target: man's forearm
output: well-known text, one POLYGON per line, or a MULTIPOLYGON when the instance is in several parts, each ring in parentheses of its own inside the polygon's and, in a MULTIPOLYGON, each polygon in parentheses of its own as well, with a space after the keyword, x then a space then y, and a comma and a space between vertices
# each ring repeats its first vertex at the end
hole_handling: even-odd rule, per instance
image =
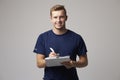
POLYGON ((79 61, 72 61, 73 66, 76 67, 80 68, 83 67, 87 66, 88 62, 86 60, 85 62, 79 61))
POLYGON ((43 68, 47 65, 46 64, 45 60, 41 60, 37 61, 37 65, 39 68, 43 68))

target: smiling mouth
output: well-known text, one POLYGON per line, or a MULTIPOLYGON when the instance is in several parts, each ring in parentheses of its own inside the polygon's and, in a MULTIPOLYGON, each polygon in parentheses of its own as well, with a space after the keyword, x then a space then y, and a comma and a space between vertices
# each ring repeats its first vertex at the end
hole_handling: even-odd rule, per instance
POLYGON ((62 25, 60 24, 56 25, 59 27, 62 27, 62 25))

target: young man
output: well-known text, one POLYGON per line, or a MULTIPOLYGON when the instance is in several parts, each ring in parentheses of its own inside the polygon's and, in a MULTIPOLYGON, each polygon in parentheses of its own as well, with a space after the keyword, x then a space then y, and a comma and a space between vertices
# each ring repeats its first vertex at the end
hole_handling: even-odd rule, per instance
POLYGON ((45 68, 44 71, 44 80, 79 80, 77 73, 76 68, 79 68, 87 66, 88 62, 87 57, 87 51, 86 46, 84 42, 84 41, 80 35, 70 30, 66 29, 66 22, 68 17, 67 14, 66 10, 63 5, 56 5, 52 7, 50 11, 50 18, 53 25, 53 26, 52 30, 47 31, 39 35, 34 51, 36 53, 37 65, 40 68, 45 68), (59 53, 59 56, 70 56, 70 61, 62 62, 62 66, 48 67, 46 65, 45 58, 48 57, 52 57, 57 56, 57 53, 59 53), (51 52, 50 47, 52 47, 53 48, 55 52, 51 52), (79 56, 79 60, 76 60, 76 56, 79 56))

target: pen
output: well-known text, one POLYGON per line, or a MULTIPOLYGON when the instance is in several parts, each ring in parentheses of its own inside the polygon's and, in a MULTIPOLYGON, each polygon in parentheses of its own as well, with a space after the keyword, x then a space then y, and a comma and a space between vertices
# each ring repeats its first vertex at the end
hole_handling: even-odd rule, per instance
POLYGON ((51 48, 49 49, 53 52, 55 52, 53 48, 51 48))
MULTIPOLYGON (((50 50, 55 53, 54 49, 50 47, 50 50)), ((59 57, 59 53, 56 54, 57 58, 59 57)))

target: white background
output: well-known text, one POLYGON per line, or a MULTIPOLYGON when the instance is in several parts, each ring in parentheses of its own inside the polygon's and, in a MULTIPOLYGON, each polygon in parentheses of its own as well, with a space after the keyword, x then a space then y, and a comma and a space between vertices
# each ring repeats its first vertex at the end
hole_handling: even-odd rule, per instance
POLYGON ((53 5, 58 4, 64 4, 68 12, 68 15, 67 28, 72 30, 80 34, 84 39, 86 43, 88 51, 88 56, 89 64, 87 67, 83 68, 79 68, 77 69, 80 80, 120 80, 120 64, 119 60, 120 54, 120 21, 120 0, 0 0, 0 80, 42 80, 44 70, 36 67, 36 58, 35 53, 32 52, 34 48, 37 38, 39 34, 52 28, 49 17, 49 10, 53 5))

